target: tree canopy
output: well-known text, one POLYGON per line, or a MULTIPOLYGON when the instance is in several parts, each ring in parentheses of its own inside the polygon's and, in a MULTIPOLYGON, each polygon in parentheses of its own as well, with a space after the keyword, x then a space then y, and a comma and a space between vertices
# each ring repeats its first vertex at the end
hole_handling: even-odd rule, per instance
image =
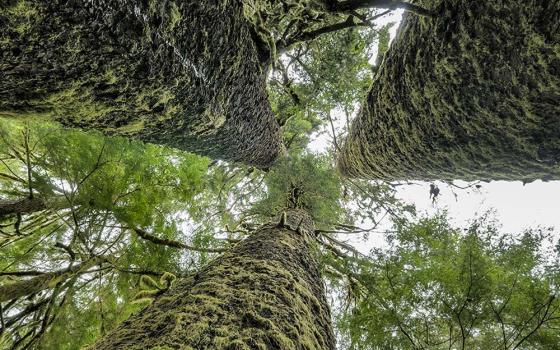
POLYGON ((369 261, 361 266, 355 274, 356 288, 347 310, 340 316, 339 325, 348 332, 348 345, 350 349, 396 348, 401 349, 487 349, 491 348, 510 349, 553 349, 560 341, 557 329, 560 321, 560 304, 558 297, 560 251, 555 247, 552 232, 546 229, 528 230, 518 235, 502 233, 497 225, 488 214, 476 220, 467 228, 459 229, 452 226, 446 215, 430 218, 423 218, 416 222, 398 223, 395 232, 389 235, 389 248, 373 250, 369 261))

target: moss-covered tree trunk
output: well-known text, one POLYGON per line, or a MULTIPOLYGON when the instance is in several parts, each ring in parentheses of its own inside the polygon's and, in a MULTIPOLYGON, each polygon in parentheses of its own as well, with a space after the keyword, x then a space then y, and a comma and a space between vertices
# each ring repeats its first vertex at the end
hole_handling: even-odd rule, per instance
POLYGON ((31 198, 26 198, 15 200, 6 200, 0 199, 0 219, 6 216, 17 214, 27 214, 44 210, 47 208, 46 202, 41 198, 35 197, 31 198))
POLYGON ((289 210, 283 224, 273 224, 261 228, 222 256, 211 263, 195 275, 181 280, 141 312, 133 316, 94 345, 92 349, 303 349, 334 349, 335 345, 330 316, 323 283, 310 247, 313 224, 309 216, 303 211, 289 210))
POLYGON ((254 42, 254 31, 245 18, 241 0, 227 0, 182 1, 176 0, 2 0, 0 6, 0 117, 55 120, 72 127, 101 130, 106 133, 128 136, 151 142, 163 144, 219 158, 244 162, 262 167, 270 165, 277 156, 280 148, 279 128, 268 103, 260 54, 254 42))
POLYGON ((435 16, 431 18, 407 14, 391 47, 387 53, 360 113, 352 126, 339 160, 340 169, 349 176, 384 179, 496 179, 515 180, 560 179, 560 2, 545 0, 511 1, 440 0, 416 2, 435 11, 435 16))

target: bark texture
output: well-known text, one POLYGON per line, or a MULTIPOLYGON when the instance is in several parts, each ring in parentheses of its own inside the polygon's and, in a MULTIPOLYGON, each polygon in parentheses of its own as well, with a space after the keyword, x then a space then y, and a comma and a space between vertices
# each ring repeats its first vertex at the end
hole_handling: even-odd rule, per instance
POLYGON ((91 349, 306 349, 335 349, 335 341, 331 326, 330 312, 325 296, 324 286, 315 260, 310 251, 310 236, 313 232, 313 222, 304 211, 290 210, 281 225, 273 224, 263 227, 195 275, 181 280, 144 310, 129 319, 94 345, 91 349))
POLYGON ((107 134, 128 136, 155 143, 164 144, 217 158, 239 161, 266 168, 274 161, 280 150, 279 128, 268 103, 260 52, 255 45, 253 28, 245 18, 241 0, 174 1, 98 0, 3 0, 0 6, 0 117, 56 120, 70 127, 101 130, 107 134))
POLYGON ((45 201, 41 198, 33 197, 35 198, 26 198, 15 200, 4 200, 0 199, 0 219, 6 216, 17 214, 26 214, 41 211, 47 208, 45 201))
POLYGON ((511 180, 560 179, 560 0, 496 1, 442 0, 415 2, 435 11, 435 16, 430 18, 407 14, 390 49, 386 54, 366 101, 352 126, 338 162, 342 172, 350 176, 375 179, 420 179, 511 180))

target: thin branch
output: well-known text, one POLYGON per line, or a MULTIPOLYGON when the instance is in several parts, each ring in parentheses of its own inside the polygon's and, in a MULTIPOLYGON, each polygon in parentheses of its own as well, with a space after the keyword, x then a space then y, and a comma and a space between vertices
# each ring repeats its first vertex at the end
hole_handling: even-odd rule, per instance
POLYGON ((543 315, 540 319, 536 326, 527 334, 514 346, 512 350, 516 349, 532 335, 546 322, 546 316, 548 315, 551 305, 555 299, 555 295, 551 295, 546 303, 540 306, 538 310, 529 318, 519 330, 518 335, 514 338, 513 342, 520 336, 522 331, 525 327, 534 317, 538 315, 543 308, 545 308, 545 311, 543 315))
POLYGON ((228 249, 218 248, 208 248, 196 247, 185 244, 181 242, 169 239, 160 238, 145 231, 141 229, 137 228, 131 228, 139 237, 143 239, 151 242, 158 245, 162 245, 175 248, 185 249, 193 251, 209 253, 223 253, 229 250, 228 249))
POLYGON ((62 249, 66 251, 70 257, 71 262, 75 261, 76 255, 72 249, 71 248, 71 247, 60 242, 56 242, 54 246, 62 249))
POLYGON ((330 123, 333 136, 334 150, 335 157, 336 159, 336 155, 340 150, 337 140, 335 127, 333 122, 332 117, 330 112, 326 112, 327 116, 330 123))
POLYGON ((29 140, 29 126, 27 125, 24 131, 24 143, 26 154, 26 162, 28 181, 29 199, 33 199, 32 177, 32 171, 30 159, 29 140))

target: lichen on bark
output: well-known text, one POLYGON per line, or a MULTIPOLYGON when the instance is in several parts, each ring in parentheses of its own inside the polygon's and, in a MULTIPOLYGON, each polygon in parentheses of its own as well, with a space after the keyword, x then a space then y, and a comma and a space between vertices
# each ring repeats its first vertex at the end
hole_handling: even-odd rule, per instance
POLYGON ((290 209, 281 224, 274 223, 261 227, 248 238, 195 274, 183 279, 139 313, 134 315, 115 330, 105 336, 89 349, 274 349, 316 349, 335 350, 335 341, 331 326, 330 312, 325 296, 324 286, 311 250, 313 222, 303 210, 290 209))
POLYGON ((101 130, 107 134, 128 136, 151 142, 164 144, 213 157, 244 162, 266 168, 274 161, 280 150, 279 128, 268 103, 265 85, 265 73, 254 42, 252 26, 244 16, 242 2, 231 0, 216 1, 96 0, 6 0, 0 4, 0 116, 21 119, 29 118, 55 120, 71 127, 101 130))
POLYGON ((444 0, 416 2, 435 11, 435 16, 431 18, 407 14, 390 49, 387 53, 358 116, 352 125, 338 162, 339 169, 348 176, 393 180, 398 179, 418 179, 511 180, 560 179, 560 2, 542 0, 498 2, 491 1, 444 0))

